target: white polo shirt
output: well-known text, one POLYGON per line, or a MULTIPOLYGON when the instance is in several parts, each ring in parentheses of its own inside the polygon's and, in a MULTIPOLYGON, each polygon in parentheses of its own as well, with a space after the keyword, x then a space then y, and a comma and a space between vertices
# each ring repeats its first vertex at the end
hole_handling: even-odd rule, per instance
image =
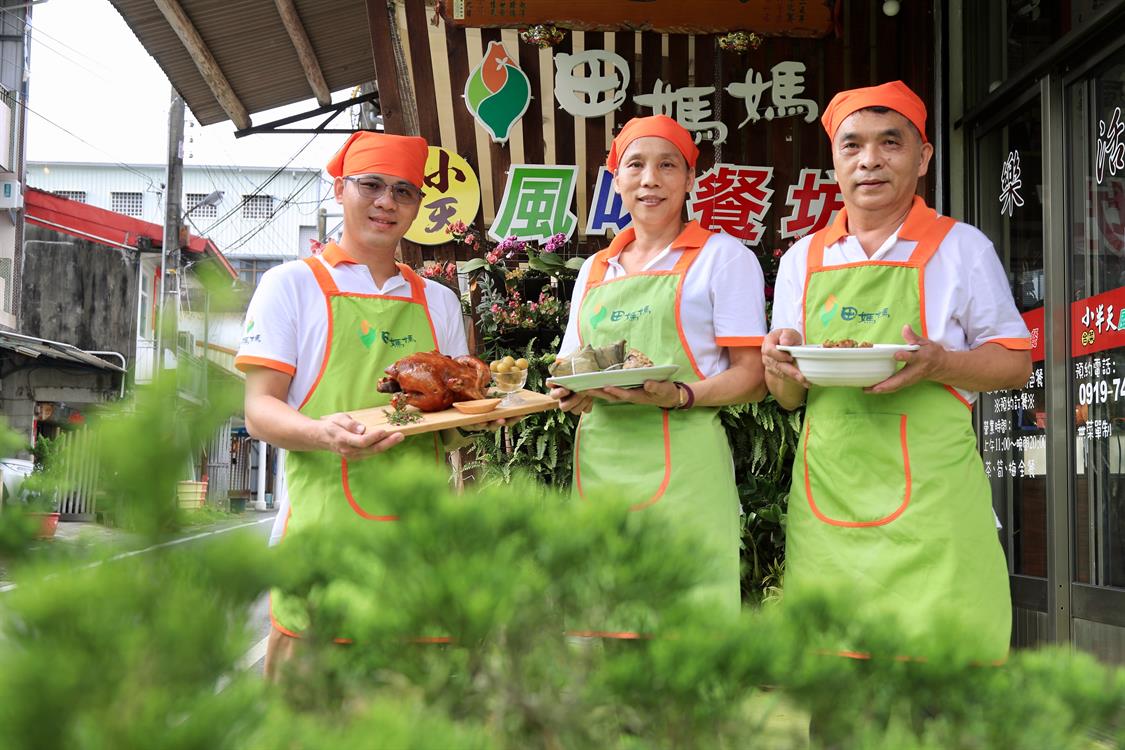
MULTIPOLYGON (((303 402, 319 373, 327 343, 328 323, 324 294, 313 273, 304 260, 288 262, 268 270, 262 277, 249 305, 243 327, 243 336, 235 364, 241 370, 256 366, 277 370, 293 376, 287 402, 296 408, 303 402)), ((376 284, 368 267, 347 256, 336 244, 330 244, 316 260, 323 263, 341 292, 348 293, 411 297, 410 283, 400 273, 392 277, 381 287, 376 284)), ((459 298, 450 288, 425 278, 425 299, 434 327, 439 351, 453 357, 469 354, 459 298)))
MULTIPOLYGON (((696 363, 704 377, 713 377, 729 368, 728 347, 760 347, 767 329, 764 302, 764 275, 755 254, 736 239, 724 233, 710 233, 691 221, 671 245, 648 262, 641 271, 667 271, 673 269, 687 247, 702 247, 697 258, 689 267, 685 275, 681 302, 681 316, 684 334, 696 363)), ((560 356, 568 355, 581 346, 578 330, 578 313, 596 255, 587 259, 578 274, 567 328, 560 349, 560 356)), ((604 280, 609 281, 628 274, 619 262, 621 251, 633 241, 635 234, 631 228, 616 236, 608 249, 607 266, 604 280)))
MULTIPOLYGON (((296 409, 303 402, 319 374, 327 344, 328 316, 323 291, 304 259, 285 263, 268 270, 262 277, 249 305, 243 328, 243 336, 235 364, 242 371, 255 367, 267 367, 293 376, 286 401, 296 409)), ((401 273, 391 277, 381 288, 376 284, 367 266, 357 262, 332 242, 314 261, 324 264, 340 292, 411 297, 411 286, 401 273)), ((426 301, 440 352, 454 357, 469 354, 459 298, 452 290, 432 280, 424 279, 426 301)), ((285 470, 285 451, 281 450, 278 457, 275 496, 278 511, 268 543, 275 546, 283 536, 289 508, 285 470)))
MULTIPOLYGON (((1031 349, 1030 334, 1015 305, 1006 273, 990 240, 975 227, 959 222, 950 231, 925 267, 924 274, 927 337, 951 351, 968 351, 990 342, 1015 350, 1031 349)), ((772 329, 792 328, 804 335, 802 301, 807 273, 807 261, 812 235, 796 242, 781 259, 775 287, 772 329)), ((823 262, 825 266, 882 261, 907 262, 918 242, 899 238, 900 227, 869 259, 856 237, 846 233, 846 212, 842 210, 826 236, 823 262)), ((956 389, 970 404, 976 400, 977 393, 956 389)))

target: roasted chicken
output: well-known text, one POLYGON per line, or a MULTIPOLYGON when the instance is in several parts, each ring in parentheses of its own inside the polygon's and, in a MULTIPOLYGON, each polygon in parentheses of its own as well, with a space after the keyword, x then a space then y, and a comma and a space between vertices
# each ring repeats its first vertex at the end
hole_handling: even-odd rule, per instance
POLYGON ((454 402, 481 399, 485 398, 485 390, 491 379, 491 373, 488 364, 472 356, 462 356, 454 359, 436 351, 412 354, 398 360, 385 370, 387 376, 378 382, 377 390, 382 393, 405 392, 407 404, 425 412, 439 411, 450 407, 454 402))

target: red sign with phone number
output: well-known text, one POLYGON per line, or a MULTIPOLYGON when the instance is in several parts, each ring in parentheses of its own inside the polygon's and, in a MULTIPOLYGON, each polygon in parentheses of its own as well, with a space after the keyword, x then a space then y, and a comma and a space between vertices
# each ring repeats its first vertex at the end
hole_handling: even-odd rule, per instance
MULTIPOLYGON (((1110 291, 1071 303, 1071 357, 1078 357, 1115 348, 1125 347, 1125 286, 1110 291)), ((1033 362, 1041 361, 1045 358, 1044 307, 1039 307, 1022 314, 1031 336, 1033 362)))

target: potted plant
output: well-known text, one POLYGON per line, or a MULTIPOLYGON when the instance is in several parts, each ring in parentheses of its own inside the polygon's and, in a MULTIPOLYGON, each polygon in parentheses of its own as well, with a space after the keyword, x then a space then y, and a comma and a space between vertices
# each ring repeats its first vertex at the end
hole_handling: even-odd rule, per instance
POLYGON ((573 291, 573 287, 577 274, 585 259, 581 257, 575 257, 564 259, 561 252, 567 246, 569 241, 566 235, 562 233, 558 233, 547 240, 538 252, 528 249, 529 267, 553 278, 561 296, 569 301, 573 291))

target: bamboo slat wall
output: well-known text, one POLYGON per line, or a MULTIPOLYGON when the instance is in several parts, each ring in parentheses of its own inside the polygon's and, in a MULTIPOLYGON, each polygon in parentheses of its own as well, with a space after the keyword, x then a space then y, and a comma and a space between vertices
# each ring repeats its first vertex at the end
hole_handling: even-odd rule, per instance
MULTIPOLYGON (((713 112, 728 128, 727 142, 719 146, 701 142, 700 174, 716 162, 773 167, 772 206, 763 223, 767 229, 755 250, 762 257, 792 242, 779 236, 780 221, 789 213, 784 197, 802 169, 831 169, 828 142, 818 120, 808 124, 799 116, 738 126, 747 115, 741 101, 724 92, 727 84, 742 82, 749 67, 769 78, 771 67, 782 61, 800 61, 806 65, 804 97, 816 100, 821 112, 836 91, 901 78, 934 109, 933 20, 929 2, 902 3, 900 14, 890 18, 881 13, 882 0, 844 0, 841 16, 842 35, 819 39, 767 37, 758 49, 739 54, 720 50, 716 35, 661 34, 654 32, 568 32, 565 42, 544 51, 520 42, 517 29, 463 28, 447 24, 422 2, 393 0, 385 17, 375 9, 370 12, 375 59, 387 132, 416 133, 463 156, 479 175, 483 195, 477 228, 490 226, 501 198, 508 167, 514 163, 576 164, 580 167, 575 209, 583 229, 592 190, 612 137, 631 116, 651 114, 653 110, 633 104, 633 97, 652 92, 657 79, 675 86, 714 86, 713 112), (501 41, 531 80, 533 100, 506 144, 494 144, 468 111, 461 94, 470 71, 478 64, 489 41, 501 41), (553 54, 598 48, 613 51, 633 63, 629 94, 622 108, 602 118, 575 118, 557 106, 554 95, 553 54)), ((405 261, 468 259, 467 247, 447 245, 423 248, 407 242, 405 261)), ((582 238, 581 254, 593 252, 607 244, 607 237, 582 238)), ((932 203, 932 188, 927 185, 926 196, 932 203)))

